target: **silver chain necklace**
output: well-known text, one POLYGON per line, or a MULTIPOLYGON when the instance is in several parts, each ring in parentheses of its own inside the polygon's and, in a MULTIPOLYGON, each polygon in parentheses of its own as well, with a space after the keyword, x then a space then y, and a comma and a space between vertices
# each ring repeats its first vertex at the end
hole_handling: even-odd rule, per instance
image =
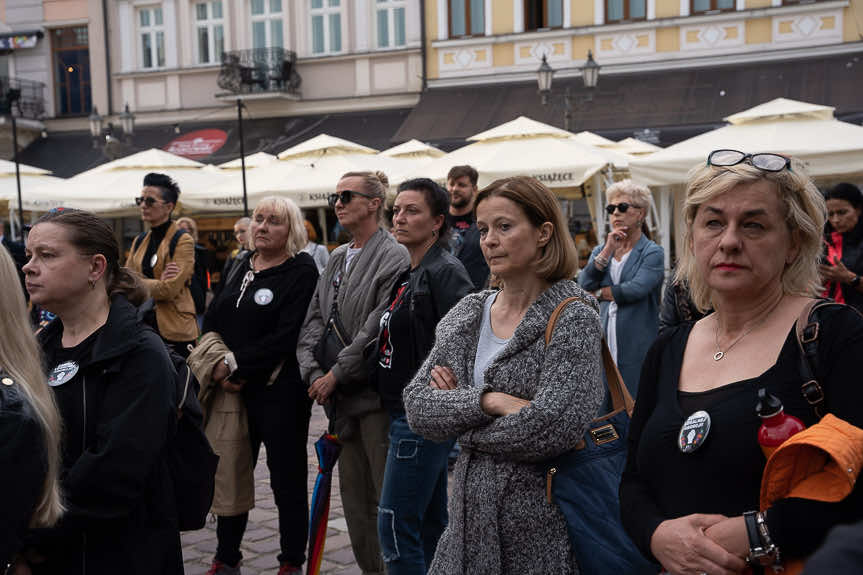
POLYGON ((724 358, 729 351, 740 341, 748 335, 756 328, 762 324, 768 319, 770 315, 784 298, 784 293, 783 296, 767 310, 762 318, 745 331, 742 335, 738 337, 723 351, 720 346, 719 339, 719 333, 720 327, 718 314, 717 317, 715 335, 715 345, 717 350, 713 355, 713 359, 717 362, 724 358))

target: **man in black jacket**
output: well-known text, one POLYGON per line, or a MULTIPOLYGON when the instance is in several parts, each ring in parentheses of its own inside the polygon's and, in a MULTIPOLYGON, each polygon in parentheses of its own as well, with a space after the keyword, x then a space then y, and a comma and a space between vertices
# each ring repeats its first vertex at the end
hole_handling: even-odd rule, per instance
POLYGON ((472 167, 467 165, 453 167, 449 172, 447 178, 447 189, 450 194, 451 203, 449 214, 449 224, 453 230, 450 246, 452 252, 462 263, 466 269, 474 285, 475 292, 484 289, 488 283, 489 269, 480 248, 479 242, 480 238, 476 223, 473 209, 477 190, 478 172, 472 167))

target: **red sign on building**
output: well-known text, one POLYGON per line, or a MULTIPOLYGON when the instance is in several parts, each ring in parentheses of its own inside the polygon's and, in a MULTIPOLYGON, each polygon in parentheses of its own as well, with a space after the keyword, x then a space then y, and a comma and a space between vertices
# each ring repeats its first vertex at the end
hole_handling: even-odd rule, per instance
POLYGON ((222 130, 214 129, 206 129, 188 133, 173 140, 163 149, 168 152, 195 160, 203 159, 211 155, 220 149, 225 143, 227 139, 227 133, 222 130))

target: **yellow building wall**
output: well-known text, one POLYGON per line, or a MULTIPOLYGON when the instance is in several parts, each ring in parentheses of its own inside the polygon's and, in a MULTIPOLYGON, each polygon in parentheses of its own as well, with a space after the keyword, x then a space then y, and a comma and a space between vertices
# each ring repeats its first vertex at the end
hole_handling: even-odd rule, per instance
POLYGON ((589 50, 594 50, 594 46, 595 40, 594 36, 573 36, 572 41, 572 56, 573 60, 585 60, 589 50))
POLYGON ((671 18, 680 16, 680 4, 679 0, 656 0, 655 4, 656 18, 671 18))
POLYGON ((590 26, 594 24, 594 3, 589 0, 570 0, 571 4, 571 24, 573 27, 590 26))
POLYGON ((493 2, 492 17, 492 30, 494 35, 511 34, 514 30, 514 11, 513 0, 496 0, 493 2))
POLYGON ((850 5, 843 11, 843 41, 848 42, 855 42, 863 40, 863 0, 851 0, 850 5))
POLYGON ((425 3, 426 33, 426 73, 428 79, 436 79, 439 77, 438 54, 436 49, 432 48, 431 44, 437 37, 438 22, 437 19, 437 1, 447 1, 445 0, 430 0, 425 3))
POLYGON ((514 66, 514 45, 511 43, 506 43, 504 44, 494 44, 492 48, 492 56, 493 60, 492 62, 494 67, 499 67, 514 66))
POLYGON ((755 9, 766 8, 771 7, 772 3, 771 0, 746 0, 745 7, 747 9, 755 9))
POLYGON ((656 52, 674 52, 680 50, 680 33, 679 28, 675 27, 671 28, 660 28, 656 30, 655 40, 656 52))
POLYGON ((43 3, 44 17, 46 22, 57 21, 80 20, 88 19, 88 4, 87 0, 45 0, 43 3))
POLYGON ((757 44, 770 43, 772 39, 772 22, 770 18, 759 18, 757 19, 749 19, 745 21, 746 31, 746 44, 757 44))

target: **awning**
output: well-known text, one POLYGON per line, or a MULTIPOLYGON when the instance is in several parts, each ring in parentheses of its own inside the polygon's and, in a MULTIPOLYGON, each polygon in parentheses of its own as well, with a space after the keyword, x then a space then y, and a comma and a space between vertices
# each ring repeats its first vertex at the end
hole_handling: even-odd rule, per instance
POLYGON ((41 30, 36 30, 32 31, 16 31, 0 33, 0 51, 9 51, 22 48, 31 48, 35 47, 44 34, 41 30))
POLYGON ((663 147, 723 125, 722 119, 736 112, 779 97, 825 104, 836 108, 836 118, 841 119, 863 112, 863 63, 860 58, 862 52, 819 58, 620 75, 602 75, 592 95, 579 78, 555 79, 548 105, 542 106, 535 82, 431 89, 425 92, 394 138, 395 143, 415 139, 450 149, 469 136, 523 115, 562 128, 564 120, 563 90, 569 85, 573 104, 570 131, 591 130, 616 141, 632 135, 634 131, 649 128, 659 131, 660 143, 663 147))
MULTIPOLYGON (((119 137, 105 146, 93 148, 90 132, 50 132, 47 138, 36 139, 18 155, 21 162, 52 171, 54 176, 69 177, 117 158, 151 148, 182 150, 188 150, 194 160, 209 164, 220 164, 239 158, 240 149, 236 121, 179 123, 180 133, 176 133, 174 124, 136 126, 132 145, 126 144, 119 137), (225 135, 223 140, 205 137, 198 142, 182 140, 186 135, 200 131, 211 133, 220 131, 225 135)), ((375 149, 389 149, 393 137, 409 113, 410 108, 358 113, 295 117, 253 119, 244 121, 245 151, 247 157, 259 152, 277 154, 312 137, 323 133, 358 142, 375 149)))

